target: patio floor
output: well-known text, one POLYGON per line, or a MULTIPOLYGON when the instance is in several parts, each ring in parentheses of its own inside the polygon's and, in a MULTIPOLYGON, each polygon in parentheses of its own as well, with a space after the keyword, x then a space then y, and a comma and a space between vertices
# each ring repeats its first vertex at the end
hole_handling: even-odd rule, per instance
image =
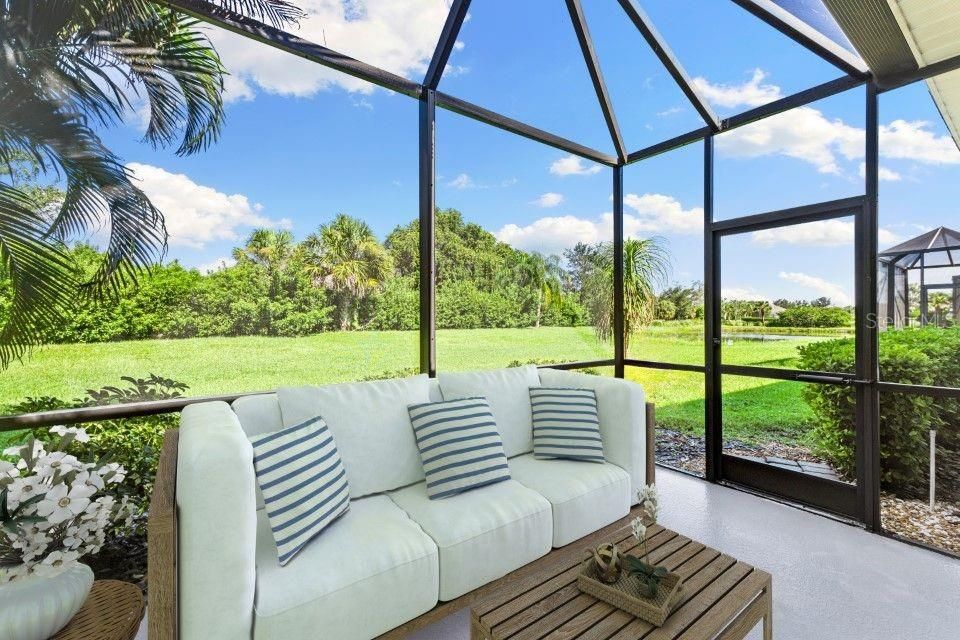
MULTIPOLYGON (((774 580, 774 637, 783 640, 907 638, 913 640, 956 640, 960 626, 960 561, 873 534, 830 519, 732 489, 714 485, 661 467, 656 471, 663 507, 661 524, 773 573, 774 580)), ((467 609, 411 636, 409 640, 467 640, 469 636, 467 609)), ((761 637, 758 629, 748 637, 753 640, 761 637)))
MULTIPOLYGON (((883 537, 805 511, 728 488, 718 486, 660 467, 656 473, 663 506, 661 524, 766 570, 774 576, 774 637, 781 640, 906 638, 912 640, 956 640, 960 626, 960 561, 883 537)), ((469 640, 469 611, 465 609, 411 636, 409 640, 469 640)), ((752 640, 761 638, 758 628, 748 637, 752 640)))

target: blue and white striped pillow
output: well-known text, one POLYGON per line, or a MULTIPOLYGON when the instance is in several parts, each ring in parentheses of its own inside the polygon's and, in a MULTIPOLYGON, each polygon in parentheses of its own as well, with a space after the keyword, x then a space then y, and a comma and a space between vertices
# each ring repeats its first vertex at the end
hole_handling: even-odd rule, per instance
POLYGON ((332 434, 321 417, 317 416, 298 425, 250 439, 254 454, 254 464, 266 511, 277 548, 280 566, 285 565, 314 537, 349 508, 349 489, 344 468, 332 434))
POLYGON ((503 448, 502 440, 488 402, 483 396, 439 402, 410 405, 408 409, 426 478, 427 493, 430 499, 439 499, 483 486, 510 479, 509 467, 503 448))
POLYGON ((534 457, 541 459, 561 458, 594 462, 605 462, 599 423, 598 408, 595 391, 590 389, 530 387, 530 395, 532 414, 534 457))

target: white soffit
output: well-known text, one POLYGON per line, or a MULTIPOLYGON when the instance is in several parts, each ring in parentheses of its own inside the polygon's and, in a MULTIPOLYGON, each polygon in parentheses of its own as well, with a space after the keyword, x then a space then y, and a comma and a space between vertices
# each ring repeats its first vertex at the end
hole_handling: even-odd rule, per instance
MULTIPOLYGON (((887 0, 921 69, 931 64, 960 55, 960 0, 887 0)), ((956 142, 960 147, 960 69, 927 80, 928 88, 956 142)))

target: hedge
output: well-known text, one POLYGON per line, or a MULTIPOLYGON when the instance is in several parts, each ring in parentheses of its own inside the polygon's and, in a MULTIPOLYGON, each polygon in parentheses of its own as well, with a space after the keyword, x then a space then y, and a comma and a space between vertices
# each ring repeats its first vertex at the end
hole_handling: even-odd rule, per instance
MULTIPOLYGON (((956 450, 960 447, 960 401, 953 399, 936 399, 926 396, 885 391, 880 398, 881 481, 886 489, 903 493, 919 490, 927 485, 928 432, 932 428, 938 429, 938 441, 942 446, 956 450)), ((960 329, 925 328, 883 332, 880 336, 880 367, 882 380, 917 385, 960 386, 960 329)), ((851 478, 855 473, 855 398, 853 388, 833 385, 808 385, 804 392, 805 398, 819 418, 810 435, 815 451, 831 462, 840 472, 851 478)), ((855 360, 855 344, 852 338, 813 343, 800 348, 800 368, 809 370, 835 372, 853 372, 855 360)))

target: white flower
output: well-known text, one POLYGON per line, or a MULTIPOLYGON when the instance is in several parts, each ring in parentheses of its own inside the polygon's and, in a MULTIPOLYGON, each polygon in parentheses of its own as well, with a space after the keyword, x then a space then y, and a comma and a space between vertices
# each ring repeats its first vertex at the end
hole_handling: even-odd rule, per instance
POLYGON ((52 476, 58 471, 62 474, 70 471, 82 469, 82 465, 76 457, 62 452, 53 452, 40 457, 37 461, 36 473, 42 477, 47 477, 52 476))
POLYGON ((61 425, 57 425, 48 430, 54 434, 63 437, 69 434, 73 434, 76 441, 82 443, 89 442, 90 438, 84 428, 68 427, 61 425))
POLYGON ((11 478, 15 478, 19 476, 19 472, 16 466, 12 463, 6 461, 0 460, 0 480, 7 477, 11 478))
POLYGON ((8 501, 12 509, 18 505, 46 492, 47 488, 38 476, 28 476, 14 479, 8 489, 8 501))
POLYGON ((126 475, 126 471, 124 467, 118 463, 109 463, 100 468, 97 473, 105 479, 108 484, 116 484, 122 482, 126 475))
POLYGON ((631 526, 634 537, 639 541, 637 542, 643 542, 646 535, 647 527, 643 523, 642 519, 638 517, 631 522, 631 526))
POLYGON ((59 524, 76 517, 86 509, 90 502, 90 497, 97 491, 88 485, 76 484, 68 488, 66 484, 57 484, 48 492, 43 500, 37 506, 37 515, 46 518, 53 524, 59 524))
POLYGON ((30 567, 25 564, 18 564, 20 565, 6 566, 0 566, 0 584, 4 584, 6 582, 11 582, 27 576, 30 572, 30 567))
POLYGON ((46 556, 41 563, 35 570, 39 573, 43 573, 58 572, 71 566, 77 562, 80 556, 79 552, 67 550, 68 551, 55 551, 46 556))
POLYGON ((87 471, 81 471, 76 477, 74 481, 76 483, 84 484, 90 486, 99 491, 104 488, 105 484, 99 473, 87 471))

